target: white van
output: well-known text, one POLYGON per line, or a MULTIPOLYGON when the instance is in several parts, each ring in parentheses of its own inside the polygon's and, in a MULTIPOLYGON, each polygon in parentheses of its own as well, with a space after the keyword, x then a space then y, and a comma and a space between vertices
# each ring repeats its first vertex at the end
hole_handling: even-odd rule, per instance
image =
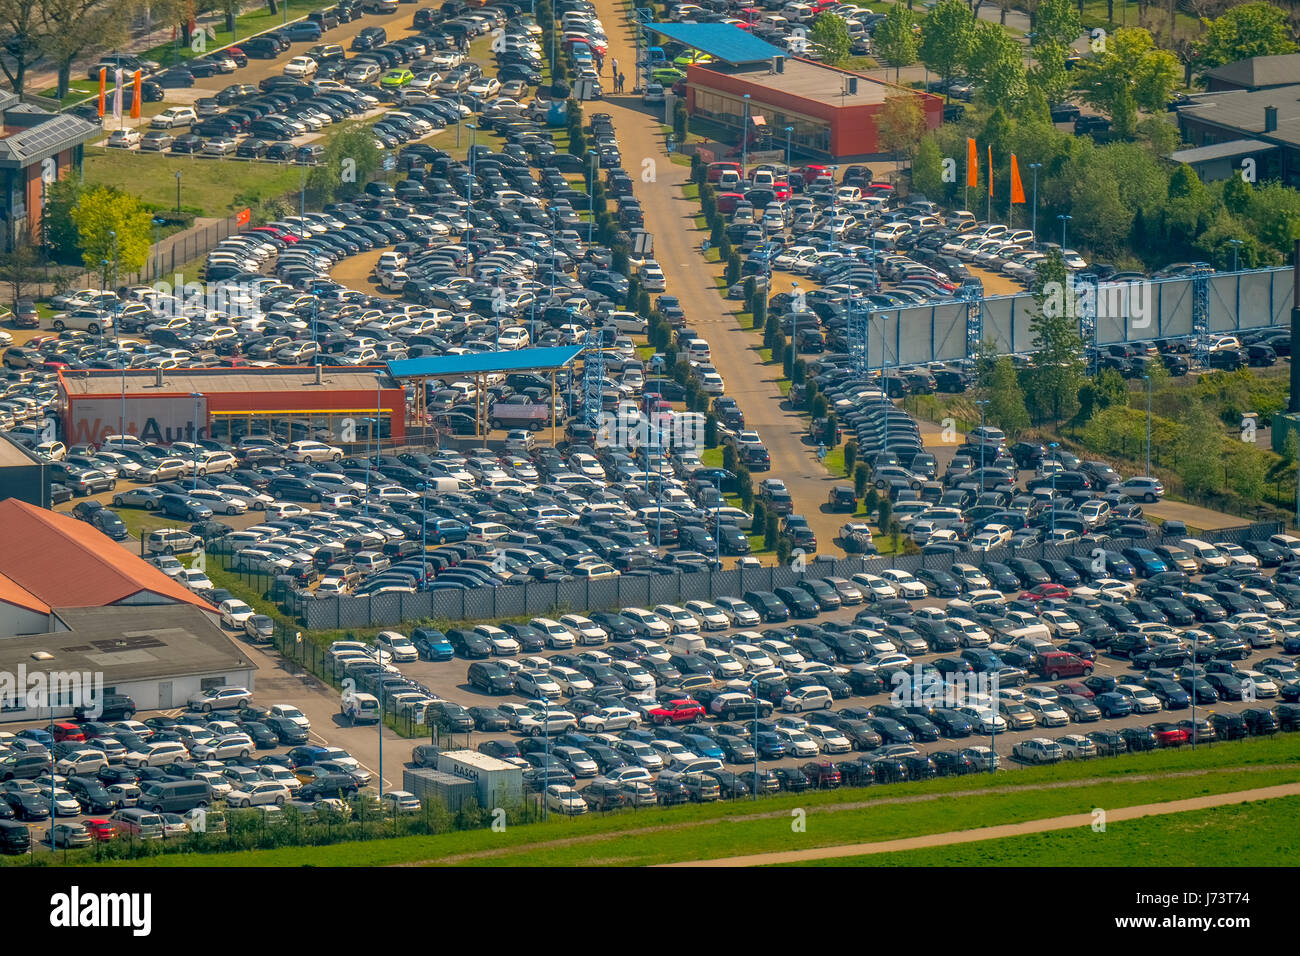
POLYGON ((1178 542, 1191 556, 1198 566, 1200 570, 1225 568, 1229 563, 1229 558, 1211 544, 1200 539, 1186 538, 1178 542))
POLYGON ((671 637, 664 643, 670 653, 682 655, 698 654, 706 648, 706 644, 703 638, 696 635, 678 634, 671 637))

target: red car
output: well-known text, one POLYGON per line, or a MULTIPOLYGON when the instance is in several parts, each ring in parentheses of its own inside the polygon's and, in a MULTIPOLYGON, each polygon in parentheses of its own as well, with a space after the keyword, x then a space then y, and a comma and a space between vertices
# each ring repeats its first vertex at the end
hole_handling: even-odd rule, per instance
POLYGON ((1062 678, 1088 676, 1092 673, 1095 665, 1068 652, 1058 651, 1050 651, 1042 654, 1037 662, 1036 669, 1041 676, 1057 681, 1062 678))
POLYGON ((1031 589, 1021 592, 1018 599, 1030 601, 1055 600, 1064 600, 1070 597, 1072 591, 1062 585, 1054 583, 1037 584, 1031 589))
POLYGON ((1058 693, 1063 694, 1077 695, 1089 700, 1095 699, 1095 692, 1080 681, 1067 681, 1055 685, 1055 689, 1058 693))
POLYGON ((839 770, 832 762, 810 762, 802 766, 802 771, 816 788, 837 788, 841 783, 841 774, 839 770))
POLYGON ((83 730, 78 724, 66 722, 57 722, 52 725, 51 731, 55 741, 83 742, 87 739, 83 730))
POLYGON ((700 703, 692 699, 677 699, 653 709, 649 712, 650 719, 657 724, 674 723, 690 723, 705 717, 705 709, 700 703))
POLYGON ((1165 722, 1161 722, 1150 725, 1150 730, 1155 734, 1158 745, 1162 747, 1179 747, 1190 740, 1188 732, 1174 724, 1165 722))
POLYGON ((100 842, 108 842, 117 838, 117 831, 109 821, 105 819, 92 819, 84 820, 85 825, 89 831, 93 840, 100 842))

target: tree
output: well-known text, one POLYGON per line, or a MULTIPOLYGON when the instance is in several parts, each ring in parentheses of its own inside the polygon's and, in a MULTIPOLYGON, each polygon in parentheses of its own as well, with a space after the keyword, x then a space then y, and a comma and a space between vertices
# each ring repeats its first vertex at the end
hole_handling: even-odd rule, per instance
POLYGON ((853 475, 858 447, 857 441, 851 439, 845 443, 844 450, 844 467, 846 476, 853 475))
POLYGON ((14 92, 22 94, 25 90, 27 72, 40 63, 45 55, 42 46, 42 19, 40 15, 44 0, 0 0, 0 50, 4 51, 0 59, 0 65, 14 92))
POLYGON ((886 64, 896 69, 896 82, 900 68, 916 62, 918 55, 918 43, 914 28, 917 21, 912 11, 901 4, 895 3, 890 6, 886 18, 879 22, 872 37, 872 48, 876 56, 886 64))
POLYGON ((1218 486, 1222 463, 1222 428, 1220 424, 1200 401, 1194 399, 1186 404, 1182 417, 1183 429, 1175 444, 1177 469, 1187 490, 1195 495, 1209 491, 1218 486))
POLYGON ((768 551, 775 549, 779 534, 779 523, 778 516, 774 513, 769 512, 766 516, 763 529, 764 537, 764 549, 768 551))
POLYGON ((1014 441, 1030 425, 1024 392, 1020 385, 1016 368, 1010 356, 1002 356, 995 364, 989 398, 988 417, 1014 441))
POLYGON ((1060 420, 1072 417, 1077 412, 1083 367, 1083 343, 1079 334, 1077 304, 1067 288, 1065 263, 1058 250, 1052 250, 1037 268, 1034 295, 1037 307, 1030 321, 1031 342, 1034 349, 1034 364, 1029 373, 1030 393, 1037 420, 1060 420))
POLYGON ((1249 503, 1257 503, 1262 499, 1265 489, 1266 477, 1263 456, 1252 449, 1246 447, 1241 449, 1233 456, 1230 471, 1230 480, 1233 490, 1249 503))
POLYGON ((100 273, 102 261, 115 259, 120 274, 139 271, 145 264, 150 248, 152 217, 137 198, 121 192, 114 187, 98 186, 83 192, 71 215, 77 230, 79 247, 85 267, 93 273, 100 273))
POLYGON ((850 56, 852 41, 843 17, 824 12, 817 16, 808 35, 808 39, 813 47, 821 56, 823 61, 829 65, 834 66, 843 62, 850 56))
POLYGON ((1253 57, 1293 53, 1297 47, 1291 36, 1291 31, 1286 12, 1278 6, 1264 2, 1255 2, 1234 7, 1212 21, 1202 19, 1201 24, 1205 32, 1198 46, 1198 61, 1204 70, 1253 57))
POLYGON ((946 85, 967 62, 975 32, 975 18, 968 6, 960 0, 941 0, 923 20, 923 37, 919 50, 920 58, 930 70, 939 74, 946 85))
POLYGON ((1024 98, 1028 90, 1027 76, 1020 46, 1005 29, 995 24, 982 22, 975 29, 966 64, 969 77, 980 85, 982 97, 989 103, 1014 106, 1024 98))
POLYGON ((924 136, 918 146, 910 169, 912 188, 935 200, 948 197, 949 190, 955 188, 956 182, 944 182, 944 157, 936 138, 932 136, 924 136))
POLYGON ((1163 112, 1179 80, 1178 61, 1172 53, 1156 48, 1150 33, 1142 28, 1120 28, 1110 37, 1104 51, 1079 67, 1080 83, 1085 101, 1110 117, 1116 132, 1129 139, 1135 134, 1138 109, 1163 112))
POLYGON ((317 204, 323 204, 337 198, 346 199, 360 194, 367 183, 382 170, 383 154, 369 128, 357 121, 339 126, 329 137, 319 164, 310 169, 307 179, 307 187, 317 204))
POLYGON ((1053 41, 1037 43, 1034 48, 1035 66, 1030 72, 1027 79, 1030 85, 1040 91, 1048 104, 1056 104, 1062 102, 1073 85, 1073 78, 1066 64, 1070 49, 1066 44, 1053 41))
POLYGON ((75 62, 95 52, 112 48, 125 36, 125 25, 128 19, 122 6, 105 0, 43 0, 40 4, 42 23, 42 47, 50 60, 57 65, 58 98, 68 95, 72 67, 75 62))
POLYGON ((73 219, 73 213, 85 188, 82 180, 73 176, 48 184, 42 218, 42 228, 46 254, 60 262, 70 263, 77 260, 78 240, 77 226, 73 219))
POLYGON ((880 145, 886 150, 906 156, 910 160, 914 155, 926 131, 926 120, 918 97, 907 94, 888 97, 877 118, 877 125, 880 145))
POLYGON ((1067 46, 1075 41, 1082 32, 1082 25, 1074 0, 1039 0, 1034 13, 1034 32, 1032 44, 1036 47, 1046 44, 1062 44, 1067 46))
POLYGON ((20 237, 11 251, 0 258, 0 281, 10 286, 13 303, 23 297, 27 288, 38 283, 42 276, 39 252, 33 245, 28 235, 24 233, 20 237))
POLYGON ((858 497, 863 497, 868 488, 870 480, 870 471, 868 465, 859 461, 855 466, 853 473, 855 495, 858 497))

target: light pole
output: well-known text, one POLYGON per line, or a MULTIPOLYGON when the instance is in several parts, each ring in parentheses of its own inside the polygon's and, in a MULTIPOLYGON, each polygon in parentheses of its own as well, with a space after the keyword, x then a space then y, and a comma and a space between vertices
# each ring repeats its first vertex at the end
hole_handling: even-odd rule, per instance
POLYGON ((588 155, 590 159, 590 180, 588 185, 589 197, 589 212, 588 245, 592 245, 593 239, 595 218, 594 213, 594 188, 596 184, 597 176, 596 164, 599 154, 593 149, 588 149, 588 155))
POLYGON ((549 808, 547 802, 547 792, 549 788, 550 774, 550 746, 549 723, 549 698, 543 697, 543 724, 545 739, 545 771, 543 789, 543 813, 544 819, 549 819, 549 808))
POLYGON ((758 800, 759 780, 759 757, 757 741, 758 725, 760 707, 757 692, 757 676, 751 680, 751 690, 754 702, 752 739, 751 746, 753 753, 753 786, 754 790, 753 795, 754 801, 758 800))
POLYGON ((741 134, 742 138, 742 164, 741 177, 743 181, 746 177, 747 171, 748 137, 748 122, 749 114, 750 94, 744 94, 743 98, 744 104, 744 110, 741 134))
POLYGON ((785 130, 787 138, 786 149, 786 159, 787 173, 791 163, 791 139, 794 126, 787 126, 785 130))
POLYGON ((202 393, 191 392, 189 396, 195 400, 193 432, 192 439, 193 451, 192 490, 197 490, 198 470, 198 456, 199 446, 198 441, 200 429, 200 401, 203 397, 202 393))
POLYGON ((178 169, 175 174, 177 192, 176 209, 177 215, 179 216, 181 209, 181 189, 182 171, 178 169))
POLYGON ((1233 247, 1233 273, 1237 272, 1239 259, 1238 258, 1239 248, 1243 245, 1243 241, 1239 239, 1229 239, 1227 243, 1233 247))
POLYGON ((1067 246, 1066 245, 1067 224, 1072 218, 1072 216, 1067 214, 1061 214, 1057 217, 1061 224, 1061 233, 1062 237, 1061 242, 1061 250, 1063 254, 1067 246))
POLYGON ((983 431, 985 424, 986 408, 990 401, 989 399, 979 399, 974 403, 979 407, 981 419, 980 420, 981 435, 980 456, 980 468, 985 467, 986 461, 985 445, 983 443, 983 431))
MULTIPOLYGON (((1054 468, 1052 472, 1051 479, 1052 500, 1050 503, 1051 508, 1050 515, 1050 523, 1051 535, 1054 540, 1056 506, 1055 485, 1057 470, 1054 468)), ((1053 442, 1049 444, 1049 452, 1052 452, 1059 447, 1059 443, 1053 442)), ((1054 454, 1051 460, 1055 460, 1054 454)))
POLYGON ((1144 375, 1143 378, 1146 383, 1147 399, 1146 424, 1146 464, 1145 477, 1151 477, 1151 444, 1152 430, 1151 426, 1152 386, 1152 382, 1149 375, 1144 375))
POLYGON ((1031 230, 1034 234, 1033 243, 1034 248, 1037 248, 1036 220, 1037 212, 1037 188, 1038 170, 1042 167, 1042 163, 1030 163, 1029 166, 1033 173, 1033 185, 1032 189, 1033 195, 1033 200, 1031 210, 1031 230))
POLYGON ((1191 700, 1192 722, 1192 747, 1195 748, 1199 734, 1199 729, 1196 722, 1197 688, 1196 681, 1199 677, 1197 666, 1197 653, 1199 637, 1194 627, 1192 631, 1193 646, 1192 669, 1192 689, 1190 694, 1191 700))
POLYGON ((799 287, 797 282, 792 281, 793 297, 792 305, 794 306, 791 311, 792 319, 792 329, 791 342, 792 346, 795 350, 791 362, 791 376, 793 376, 794 363, 797 359, 797 325, 800 302, 800 298, 799 287))

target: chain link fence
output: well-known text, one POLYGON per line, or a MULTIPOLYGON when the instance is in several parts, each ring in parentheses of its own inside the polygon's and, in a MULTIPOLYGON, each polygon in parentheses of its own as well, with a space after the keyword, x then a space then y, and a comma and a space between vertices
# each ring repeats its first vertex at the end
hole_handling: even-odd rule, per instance
MULTIPOLYGON (((877 574, 892 567, 913 573, 922 568, 945 569, 954 563, 1004 561, 1011 558, 1054 559, 1074 555, 1089 555, 1100 543, 1084 539, 1066 544, 1039 544, 987 551, 834 558, 819 555, 802 566, 765 566, 592 580, 540 582, 467 590, 440 589, 413 593, 349 596, 315 599, 302 592, 287 600, 297 606, 290 612, 311 631, 390 626, 417 620, 461 621, 488 620, 574 611, 583 612, 698 600, 794 585, 805 576, 847 578, 857 573, 877 574)), ((1231 543, 1264 539, 1283 530, 1282 522, 1264 522, 1206 533, 1207 539, 1231 543)), ((1106 548, 1149 547, 1182 535, 1137 539, 1108 539, 1106 548)))

